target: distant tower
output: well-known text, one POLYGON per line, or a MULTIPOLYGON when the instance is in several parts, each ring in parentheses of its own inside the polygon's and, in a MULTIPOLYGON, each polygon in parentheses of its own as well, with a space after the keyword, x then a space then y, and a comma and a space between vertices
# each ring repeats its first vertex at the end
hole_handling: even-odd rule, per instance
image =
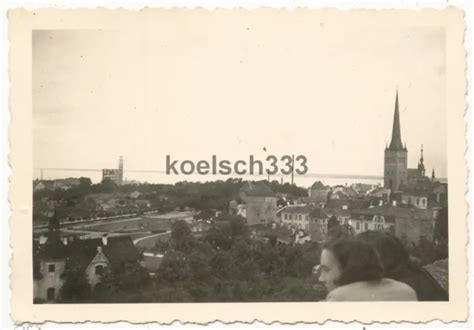
POLYGON ((423 144, 421 147, 421 152, 420 159, 418 165, 419 176, 421 177, 425 177, 425 170, 423 154, 423 144))
POLYGON ((384 187, 395 191, 399 190, 399 186, 402 184, 406 184, 407 180, 407 148, 402 144, 400 124, 399 104, 398 99, 398 91, 397 89, 395 105, 393 125, 391 141, 389 147, 385 149, 384 168, 384 187))
POLYGON ((118 180, 117 184, 120 185, 123 183, 123 167, 124 169, 123 162, 123 158, 124 157, 120 156, 119 161, 119 169, 118 167, 119 172, 119 176, 117 182, 118 180))
POLYGON ((436 179, 435 174, 435 170, 433 167, 431 178, 432 182, 433 181, 436 179))

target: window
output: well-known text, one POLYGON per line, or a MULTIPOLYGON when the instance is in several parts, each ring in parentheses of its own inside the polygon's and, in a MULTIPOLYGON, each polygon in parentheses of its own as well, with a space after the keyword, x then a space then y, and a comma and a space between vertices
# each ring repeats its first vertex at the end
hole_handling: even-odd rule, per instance
POLYGON ((364 231, 368 231, 369 229, 369 224, 368 223, 364 223, 364 231))
POLYGON ((289 220, 292 220, 292 214, 289 214, 289 220))
POLYGON ((54 273, 55 271, 55 264, 49 264, 48 267, 48 272, 50 273, 54 273))
POLYGON ((284 213, 284 220, 287 220, 288 218, 288 214, 284 213))
POLYGON ((48 288, 47 291, 47 300, 50 301, 55 299, 55 288, 48 288))
POLYGON ((356 222, 356 230, 360 230, 360 222, 356 222))
POLYGON ((95 274, 98 275, 102 275, 103 273, 103 267, 104 269, 103 265, 97 265, 95 268, 95 274))

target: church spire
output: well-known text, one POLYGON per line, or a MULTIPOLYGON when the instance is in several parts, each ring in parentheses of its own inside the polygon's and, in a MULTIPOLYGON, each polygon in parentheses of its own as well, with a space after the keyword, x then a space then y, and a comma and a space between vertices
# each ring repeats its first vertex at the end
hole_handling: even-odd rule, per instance
POLYGON ((425 170, 423 154, 423 145, 421 145, 420 159, 418 164, 418 168, 420 176, 423 177, 425 176, 425 170))
POLYGON ((399 110, 398 91, 397 89, 396 96, 395 106, 394 117, 392 133, 392 137, 389 149, 394 150, 404 150, 404 149, 401 138, 400 119, 399 110))

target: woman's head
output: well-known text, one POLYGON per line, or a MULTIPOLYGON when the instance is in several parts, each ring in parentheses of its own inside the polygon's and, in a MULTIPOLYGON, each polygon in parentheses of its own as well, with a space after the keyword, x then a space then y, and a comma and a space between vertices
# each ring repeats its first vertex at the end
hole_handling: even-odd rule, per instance
POLYGON ((410 264, 410 259, 408 253, 399 239, 389 233, 377 231, 367 231, 357 235, 357 238, 366 242, 375 249, 382 263, 384 269, 385 277, 391 277, 397 273, 408 268, 410 264))
POLYGON ((352 238, 342 238, 328 242, 324 245, 321 255, 319 280, 324 283, 329 291, 338 286, 361 281, 368 281, 379 280, 383 278, 383 269, 380 261, 375 251, 370 245, 363 241, 352 238))

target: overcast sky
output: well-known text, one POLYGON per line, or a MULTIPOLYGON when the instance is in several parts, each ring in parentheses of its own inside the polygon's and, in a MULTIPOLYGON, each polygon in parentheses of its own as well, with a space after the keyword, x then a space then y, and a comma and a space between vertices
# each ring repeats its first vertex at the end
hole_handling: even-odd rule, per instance
POLYGON ((213 153, 221 159, 247 159, 249 154, 265 159, 264 146, 271 155, 304 154, 308 157, 309 173, 328 173, 382 175, 384 150, 391 136, 396 88, 399 92, 402 141, 407 144, 409 167, 417 167, 420 145, 424 145, 427 172, 435 167, 437 176, 446 177, 445 74, 445 38, 443 29, 435 27, 373 26, 369 21, 343 25, 322 21, 310 30, 304 16, 283 15, 278 23, 252 16, 229 19, 226 15, 189 24, 184 14, 152 23, 138 24, 136 29, 112 30, 78 30, 34 31, 33 36, 33 85, 34 167, 115 168, 119 155, 123 155, 127 169, 160 170, 165 169, 165 156, 169 154, 174 159, 209 159, 213 153))

